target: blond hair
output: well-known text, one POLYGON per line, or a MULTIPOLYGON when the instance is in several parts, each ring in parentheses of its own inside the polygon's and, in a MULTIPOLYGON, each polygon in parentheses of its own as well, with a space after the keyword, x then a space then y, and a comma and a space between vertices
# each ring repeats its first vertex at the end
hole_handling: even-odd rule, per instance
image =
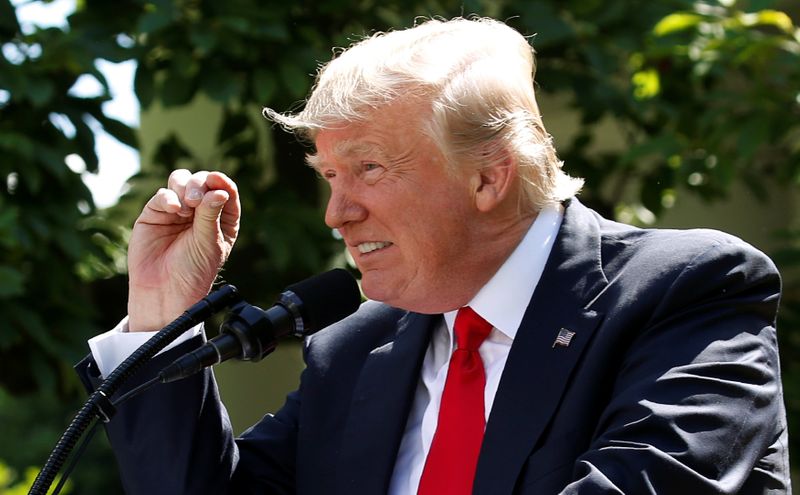
POLYGON ((524 205, 534 212, 546 205, 562 201, 574 195, 583 184, 583 180, 570 177, 562 169, 563 163, 557 158, 551 137, 544 128, 535 98, 533 84, 535 68, 533 49, 523 36, 503 23, 488 18, 456 19, 446 21, 432 19, 408 29, 376 34, 353 45, 320 68, 315 86, 303 110, 295 114, 281 114, 267 107, 263 115, 302 137, 313 140, 319 130, 374 119, 374 111, 389 104, 411 98, 430 104, 430 115, 425 130, 453 167, 460 163, 475 162, 477 156, 486 163, 510 157, 516 162, 524 193, 524 205))

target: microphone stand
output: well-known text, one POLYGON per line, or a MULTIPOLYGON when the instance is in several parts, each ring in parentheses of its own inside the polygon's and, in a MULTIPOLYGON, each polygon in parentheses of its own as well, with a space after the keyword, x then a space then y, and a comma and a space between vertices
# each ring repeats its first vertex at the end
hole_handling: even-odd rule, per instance
POLYGON ((126 359, 98 386, 75 416, 52 451, 46 463, 37 476, 28 495, 46 495, 53 481, 77 442, 93 421, 98 418, 107 423, 115 413, 115 408, 110 399, 130 377, 134 375, 148 360, 187 330, 200 323, 220 311, 240 301, 241 297, 233 285, 226 285, 211 293, 188 309, 180 316, 162 329, 126 359))

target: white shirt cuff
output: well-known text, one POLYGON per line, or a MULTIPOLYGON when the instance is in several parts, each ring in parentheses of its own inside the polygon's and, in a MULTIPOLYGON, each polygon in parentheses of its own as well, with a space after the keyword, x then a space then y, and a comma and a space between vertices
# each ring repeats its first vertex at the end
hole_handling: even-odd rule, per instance
MULTIPOLYGON (((88 343, 93 357, 103 378, 107 377, 111 372, 138 348, 157 333, 156 331, 150 332, 128 332, 128 319, 126 315, 116 327, 109 331, 89 339, 88 343)), ((189 329, 159 352, 164 352, 202 333, 203 327, 202 323, 189 329)))

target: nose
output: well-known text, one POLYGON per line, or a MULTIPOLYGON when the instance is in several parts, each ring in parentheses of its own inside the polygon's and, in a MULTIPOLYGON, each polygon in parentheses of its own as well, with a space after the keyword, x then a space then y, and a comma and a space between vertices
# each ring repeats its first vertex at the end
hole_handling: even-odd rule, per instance
POLYGON ((330 197, 326 208, 325 219, 326 224, 331 228, 339 229, 352 222, 356 222, 364 220, 367 216, 367 210, 358 199, 356 194, 345 185, 341 184, 333 185, 332 183, 330 197))

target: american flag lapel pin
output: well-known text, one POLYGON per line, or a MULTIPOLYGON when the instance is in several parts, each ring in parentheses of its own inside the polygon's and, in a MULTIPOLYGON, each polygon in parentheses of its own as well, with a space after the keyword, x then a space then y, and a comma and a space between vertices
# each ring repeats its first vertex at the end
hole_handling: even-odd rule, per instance
POLYGON ((568 347, 570 344, 572 339, 576 333, 562 327, 559 331, 557 336, 553 343, 552 348, 554 348, 557 346, 568 347))

